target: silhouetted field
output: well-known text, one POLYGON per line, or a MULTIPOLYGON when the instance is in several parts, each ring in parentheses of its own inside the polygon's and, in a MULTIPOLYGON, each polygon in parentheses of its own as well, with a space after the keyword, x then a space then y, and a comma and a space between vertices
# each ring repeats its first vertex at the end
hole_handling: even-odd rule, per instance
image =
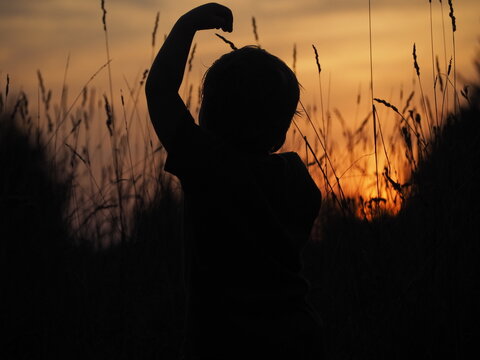
POLYGON ((480 213, 478 209, 480 172, 478 161, 480 154, 480 100, 477 86, 469 108, 462 108, 458 117, 452 115, 433 142, 429 156, 421 161, 411 180, 413 188, 402 209, 396 216, 382 216, 369 221, 344 216, 328 208, 322 218, 322 241, 310 244, 305 253, 305 271, 313 286, 311 298, 325 319, 329 359, 465 359, 477 357, 480 334, 478 327, 480 296, 479 288, 480 270, 478 263, 480 252, 479 235, 480 213))
MULTIPOLYGON (((184 299, 182 268, 182 241, 181 200, 172 188, 169 178, 164 175, 152 203, 135 211, 132 234, 123 242, 95 250, 90 239, 74 240, 65 221, 71 178, 55 176, 57 167, 42 149, 42 140, 34 141, 17 125, 18 121, 4 115, 0 122, 1 251, 2 352, 9 358, 166 358, 174 358, 182 338, 184 299)), ((344 213, 330 200, 325 203, 318 223, 320 239, 311 242, 304 252, 305 274, 312 283, 311 299, 325 320, 328 359, 373 359, 437 358, 462 359, 477 351, 479 338, 477 313, 480 296, 478 287, 480 246, 478 240, 480 171, 478 165, 480 154, 479 90, 477 86, 469 97, 471 106, 462 108, 457 116, 451 115, 433 142, 429 156, 421 161, 411 180, 413 188, 397 216, 385 215, 369 220, 344 213)))

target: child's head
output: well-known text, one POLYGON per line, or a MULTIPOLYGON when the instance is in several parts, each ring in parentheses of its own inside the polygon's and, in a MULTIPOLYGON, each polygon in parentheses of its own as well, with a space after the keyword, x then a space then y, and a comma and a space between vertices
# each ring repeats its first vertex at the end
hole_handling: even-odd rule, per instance
POLYGON ((247 46, 224 55, 217 60, 210 68, 205 75, 203 85, 202 103, 199 116, 200 125, 208 130, 221 137, 234 146, 240 146, 249 151, 262 153, 277 151, 284 143, 286 134, 296 110, 299 99, 299 85, 295 75, 283 61, 264 50, 253 46, 247 46))

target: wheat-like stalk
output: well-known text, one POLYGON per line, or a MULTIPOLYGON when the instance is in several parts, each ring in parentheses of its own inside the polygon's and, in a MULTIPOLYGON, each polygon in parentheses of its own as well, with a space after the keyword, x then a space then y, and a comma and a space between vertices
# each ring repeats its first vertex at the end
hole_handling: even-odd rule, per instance
POLYGON ((456 62, 456 51, 455 34, 457 26, 456 25, 456 18, 454 14, 454 10, 452 0, 448 0, 449 8, 449 15, 451 19, 452 27, 452 37, 453 55, 454 87, 454 109, 456 116, 458 112, 458 106, 459 106, 458 102, 457 85, 456 62))
POLYGON ((238 49, 233 42, 227 39, 223 36, 217 33, 214 34, 224 42, 230 46, 230 47, 233 51, 238 50, 238 49))
MULTIPOLYGON (((89 79, 84 85, 81 90, 77 95, 72 103, 68 109, 65 113, 62 119, 57 126, 54 132, 47 142, 46 141, 46 145, 48 145, 54 137, 68 116, 79 99, 81 97, 84 90, 90 83, 103 69, 107 67, 110 62, 109 60, 108 62, 102 65, 89 79)), ((51 99, 51 93, 49 90, 47 97, 47 99, 51 99)), ((40 82, 41 76, 40 72, 36 73, 39 75, 39 80, 40 82)))
POLYGON ((376 112, 374 102, 374 92, 373 69, 373 56, 372 29, 371 6, 371 0, 369 0, 368 4, 369 24, 369 52, 370 58, 370 81, 371 103, 373 119, 373 127, 374 149, 375 157, 376 181, 377 197, 380 197, 380 191, 378 171, 378 162, 377 139, 377 123, 376 112))
POLYGON ((252 16, 252 25, 254 37, 257 44, 260 47, 258 32, 257 23, 255 17, 252 16))
POLYGON ((111 59, 110 54, 107 23, 106 19, 107 11, 105 5, 105 0, 101 0, 102 20, 103 27, 105 40, 105 43, 107 59, 108 75, 109 80, 110 98, 112 114, 112 121, 114 121, 114 114, 113 93, 113 83, 112 79, 110 61, 111 59))
POLYGON ((157 12, 156 15, 153 29, 152 33, 151 52, 151 62, 153 62, 155 51, 156 40, 156 36, 158 29, 160 14, 160 12, 157 12))
POLYGON ((437 96, 436 87, 435 66, 434 44, 433 31, 433 20, 432 7, 431 0, 429 0, 429 6, 430 30, 431 52, 431 60, 433 88, 434 95, 435 111, 435 123, 438 129, 439 124, 438 113, 438 109, 437 96))
POLYGON ((8 97, 10 85, 10 78, 8 72, 6 76, 6 80, 5 97, 5 104, 7 104, 8 97))
POLYGON ((297 48, 296 43, 294 43, 293 48, 293 57, 292 68, 294 73, 296 74, 296 70, 297 56, 297 48))
MULTIPOLYGON (((135 180, 133 164, 129 134, 129 130, 126 113, 125 104, 123 93, 121 90, 121 101, 123 112, 125 129, 127 146, 128 153, 130 166, 131 178, 132 185, 134 189, 135 199, 135 203, 137 202, 138 198, 138 193, 135 180)), ((144 77, 146 77, 146 73, 144 73, 144 77)))
POLYGON ((413 47, 413 51, 412 53, 414 62, 414 66, 419 83, 419 85, 421 93, 422 105, 426 119, 428 124, 430 135, 432 134, 432 126, 428 113, 426 101, 424 94, 421 78, 420 73, 420 69, 417 58, 416 48, 416 44, 414 42, 413 47))
MULTIPOLYGON (((325 119, 325 115, 323 98, 322 75, 322 68, 320 64, 318 50, 313 43, 312 46, 314 52, 315 60, 317 68, 318 80, 319 88, 320 104, 322 124, 322 129, 324 149, 324 157, 327 158, 328 143, 327 140, 327 131, 328 131, 325 119)), ((325 162, 325 173, 328 177, 328 168, 325 162)), ((313 128, 313 123, 312 126, 313 128)))

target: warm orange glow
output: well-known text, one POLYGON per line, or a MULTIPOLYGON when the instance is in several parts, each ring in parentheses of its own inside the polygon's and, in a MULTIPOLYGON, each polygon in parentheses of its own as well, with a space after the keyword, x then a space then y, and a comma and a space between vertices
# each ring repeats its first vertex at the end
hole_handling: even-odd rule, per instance
MULTIPOLYGON (((355 134, 371 110, 368 16, 368 4, 353 0, 339 3, 308 0, 235 1, 225 0, 225 4, 231 7, 235 15, 235 31, 227 37, 238 46, 255 43, 251 26, 251 17, 256 16, 260 45, 293 65, 293 48, 296 44, 296 73, 303 87, 302 100, 317 130, 327 132, 327 152, 346 196, 362 196, 366 201, 380 197, 386 199, 385 207, 392 211, 398 210, 400 204, 394 202, 394 190, 387 190, 382 172, 387 165, 395 181, 402 183, 408 179, 404 144, 398 130, 401 119, 392 110, 376 103, 383 140, 377 139, 380 188, 377 192, 371 117, 352 149, 348 149, 348 133, 355 134), (322 72, 319 78, 311 44, 318 48, 322 72), (324 118, 328 128, 323 128, 324 118)), ((45 107, 40 103, 41 96, 36 71, 41 70, 46 88, 52 90, 52 117, 60 121, 71 106, 75 105, 59 131, 60 136, 54 151, 64 150, 63 145, 72 141, 70 116, 81 116, 81 96, 74 102, 91 76, 107 61, 100 6, 94 2, 55 0, 47 2, 5 2, 1 6, 0 86, 5 87, 5 77, 9 74, 11 92, 25 91, 30 99, 31 113, 37 113, 37 98, 40 104, 39 121, 46 125, 45 107), (63 81, 68 90, 62 92, 63 81)), ((162 2, 106 2, 115 111, 121 151, 126 154, 125 118, 127 123, 133 159, 131 165, 126 157, 123 167, 125 172, 157 171, 164 160, 154 150, 159 146, 148 121, 141 80, 151 61, 152 51, 156 51, 177 17, 200 2, 166 0, 162 2), (157 10, 161 14, 155 49, 152 49, 152 31, 157 10), (150 156, 147 167, 143 159, 150 156), (125 107, 120 103, 124 96, 125 107)), ((428 2, 379 0, 373 3, 372 20, 374 96, 403 108, 410 93, 415 92, 410 108, 415 108, 426 121, 421 101, 419 83, 413 70, 412 45, 416 43, 424 93, 433 108, 433 86, 428 2)), ((78 135, 79 142, 91 147, 91 165, 95 178, 102 179, 102 170, 110 161, 111 154, 102 101, 103 93, 109 97, 107 70, 103 69, 89 84, 88 105, 91 114, 89 131, 82 127, 78 135)), ((456 34, 456 55, 459 87, 470 80, 474 73, 473 61, 477 44, 480 4, 477 0, 466 0, 455 4, 458 27, 456 34)), ((192 112, 196 112, 198 101, 197 90, 205 70, 213 60, 229 49, 210 32, 199 33, 195 41, 198 45, 188 83, 181 91, 185 98, 189 97, 187 88, 192 85, 192 112)), ((433 22, 434 52, 439 58, 440 70, 444 75, 448 61, 453 53, 450 21, 446 8, 442 20, 440 4, 435 1, 433 22)), ((305 114, 296 121, 320 159, 324 152, 305 114)), ((284 149, 297 151, 310 163, 314 162, 311 154, 306 155, 305 145, 293 126, 284 149)), ((323 192, 330 192, 316 164, 308 166, 323 192)), ((453 90, 443 95, 437 86, 437 95, 443 99, 444 112, 452 108, 453 90)), ((326 173, 335 191, 339 190, 330 164, 326 173)), ((90 177, 86 170, 82 176, 90 177)))

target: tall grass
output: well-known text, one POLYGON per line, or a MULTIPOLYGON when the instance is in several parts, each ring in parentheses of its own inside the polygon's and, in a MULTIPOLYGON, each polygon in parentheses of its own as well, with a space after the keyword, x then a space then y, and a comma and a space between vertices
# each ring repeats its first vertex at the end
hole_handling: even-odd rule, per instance
MULTIPOLYGON (((0 119, 1 201, 2 213, 0 230, 2 242, 2 302, 9 312, 1 317, 10 328, 2 351, 19 355, 79 358, 176 358, 182 339, 185 296, 182 271, 183 204, 177 181, 162 170, 165 157, 162 146, 154 141, 146 112, 139 102, 147 72, 141 69, 135 83, 126 83, 127 91, 113 88, 105 1, 100 1, 107 59, 69 103, 66 81, 69 59, 58 105, 42 73, 38 70, 38 92, 36 109, 8 74, 0 92, 0 119), (108 69, 109 97, 90 88, 93 78, 108 69), (120 103, 122 112, 114 112, 114 103, 120 103), (111 146, 105 148, 102 141, 108 137, 111 146), (135 137, 133 127, 138 127, 140 135, 135 137)), ((427 97, 421 85, 416 44, 413 51, 413 66, 420 87, 398 102, 375 96, 371 12, 369 5, 370 66, 369 109, 358 125, 344 118, 340 109, 334 109, 346 149, 335 147, 333 136, 329 136, 330 117, 328 106, 324 109, 320 61, 316 47, 312 59, 318 70, 321 112, 301 100, 302 118, 295 119, 286 144, 303 155, 308 168, 323 190, 324 205, 305 255, 305 273, 314 285, 310 297, 325 319, 328 359, 441 357, 462 358, 474 344, 473 325, 468 314, 474 307, 475 261, 479 246, 469 236, 478 220, 478 181, 478 116, 480 99, 478 85, 462 90, 467 104, 460 107, 456 85, 455 52, 452 56, 454 81, 443 41, 445 70, 436 61, 437 75, 434 69, 435 48, 431 31, 433 94, 439 84, 442 98, 440 110, 430 117, 427 97), (375 105, 386 107, 395 125, 391 133, 384 132, 375 105), (347 188, 352 172, 360 174, 358 182, 373 190, 372 196, 347 188), (448 107, 449 92, 456 98, 453 113, 448 107), (370 158, 375 157, 375 170, 369 166, 370 158)), ((182 93, 192 110, 192 90, 196 85, 187 80, 182 93)), ((154 54, 160 13, 154 18, 151 47, 154 54)), ((195 47, 189 57, 186 79, 193 70, 195 47)), ((255 41, 260 44, 255 17, 251 18, 255 41)), ((296 71, 297 48, 294 44, 293 67, 296 71)), ((451 0, 452 33, 456 31, 451 0)), ((359 88, 356 109, 364 97, 359 88)), ((233 50, 234 43, 217 34, 233 50)))

